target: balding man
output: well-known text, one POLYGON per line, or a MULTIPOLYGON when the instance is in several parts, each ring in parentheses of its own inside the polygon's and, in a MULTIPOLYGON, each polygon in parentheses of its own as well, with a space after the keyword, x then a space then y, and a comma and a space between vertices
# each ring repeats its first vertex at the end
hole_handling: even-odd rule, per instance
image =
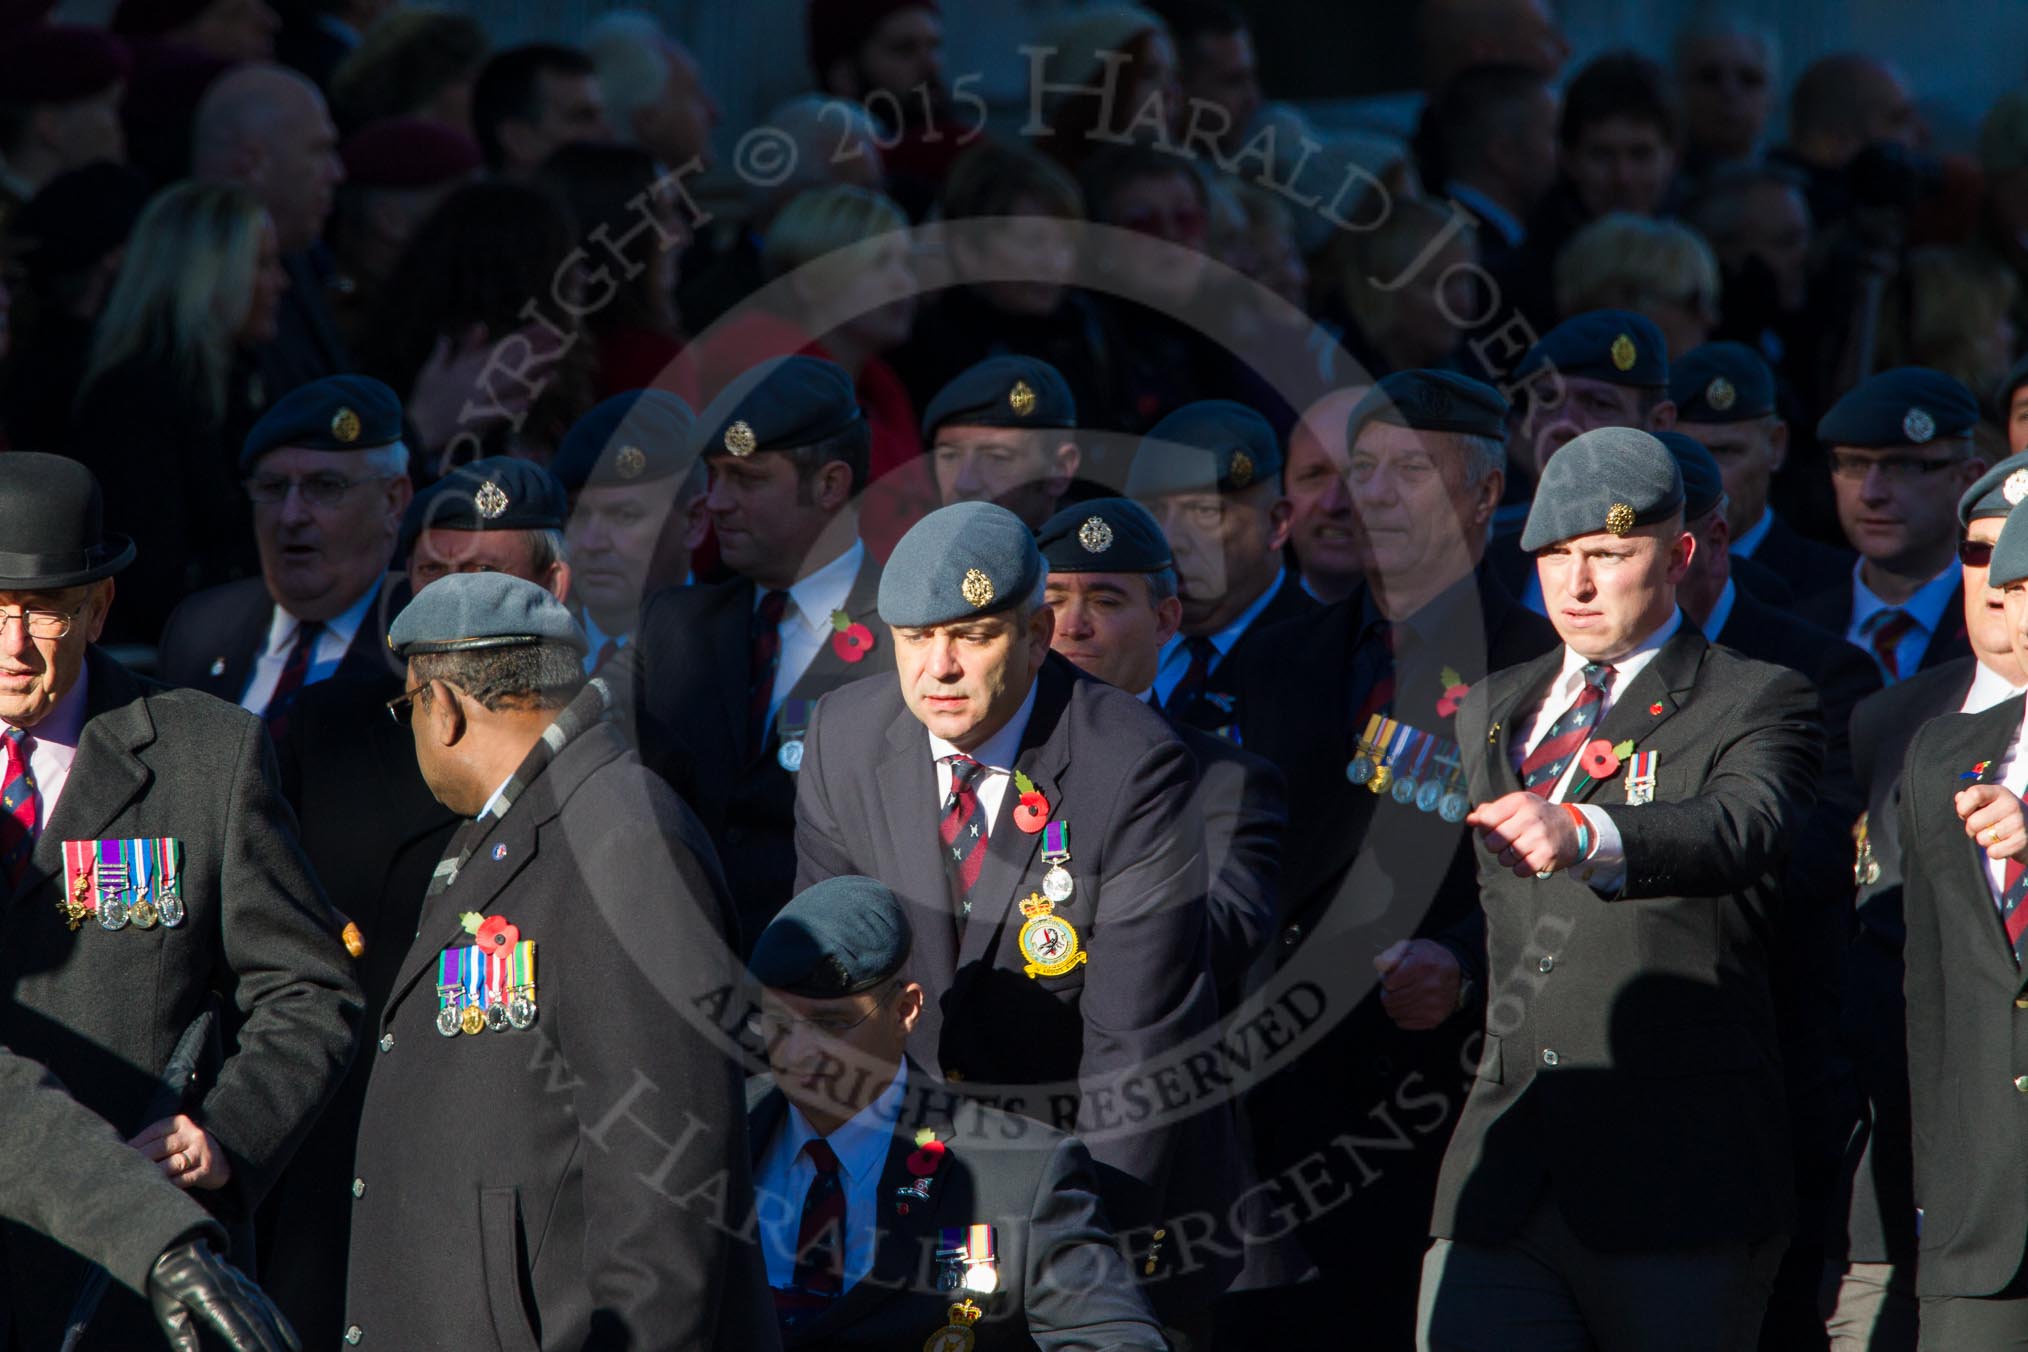
POLYGON ((199 105, 193 134, 192 173, 198 180, 241 183, 255 194, 273 219, 290 284, 280 303, 277 336, 260 353, 261 372, 270 398, 349 367, 345 346, 324 295, 328 272, 316 251, 344 171, 337 152, 337 133, 321 93, 305 76, 276 65, 252 64, 231 70, 217 80, 199 105))
POLYGON ((668 36, 658 21, 646 13, 631 10, 610 12, 593 25, 585 38, 585 50, 593 62, 610 129, 616 140, 642 148, 673 169, 697 159, 700 168, 709 168, 713 161, 710 135, 721 119, 721 109, 707 88, 695 57, 683 44, 668 36))

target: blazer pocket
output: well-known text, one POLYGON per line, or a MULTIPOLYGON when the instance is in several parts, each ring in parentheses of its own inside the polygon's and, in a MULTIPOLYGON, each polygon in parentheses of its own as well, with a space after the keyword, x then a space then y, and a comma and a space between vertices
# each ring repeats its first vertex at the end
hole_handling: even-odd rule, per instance
POLYGON ((486 1301, 499 1347, 505 1352, 540 1352, 523 1297, 523 1264, 517 1187, 483 1188, 479 1195, 481 1255, 486 1301))
POLYGON ((1476 1078, 1489 1083, 1504 1084, 1503 1061, 1503 1041, 1500 1036, 1487 1033, 1484 1037, 1477 1068, 1476 1078))

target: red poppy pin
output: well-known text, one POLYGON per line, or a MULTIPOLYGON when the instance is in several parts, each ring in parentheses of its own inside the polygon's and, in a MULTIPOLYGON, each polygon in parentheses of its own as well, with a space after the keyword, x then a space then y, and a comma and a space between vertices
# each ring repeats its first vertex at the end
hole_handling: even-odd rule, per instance
POLYGON ((1615 774, 1620 768, 1622 757, 1631 754, 1634 748, 1630 740, 1613 745, 1600 738, 1588 743, 1584 749, 1580 763, 1580 768, 1584 774, 1595 780, 1603 780, 1615 774))
POLYGON ((520 934, 517 926, 496 914, 483 919, 475 932, 476 945, 489 954, 511 951, 520 941, 520 934))
POLYGON ((867 626, 853 621, 847 613, 841 609, 832 611, 830 618, 832 629, 831 646, 834 653, 846 663, 856 663, 864 659, 874 646, 874 636, 867 626))
POLYGON ((1448 717, 1455 715, 1464 698, 1469 694, 1470 687, 1455 669, 1446 667, 1438 675, 1445 689, 1436 706, 1439 716, 1448 717))
POLYGON ((1654 702, 1649 707, 1649 713, 1653 716, 1660 716, 1664 711, 1664 705, 1660 702, 1654 702))
POLYGON ((1045 795, 1040 792, 1032 780, 1021 771, 1015 770, 1013 778, 1019 797, 1013 816, 1014 823, 1023 833, 1032 834, 1040 832, 1047 823, 1050 812, 1050 805, 1045 795))

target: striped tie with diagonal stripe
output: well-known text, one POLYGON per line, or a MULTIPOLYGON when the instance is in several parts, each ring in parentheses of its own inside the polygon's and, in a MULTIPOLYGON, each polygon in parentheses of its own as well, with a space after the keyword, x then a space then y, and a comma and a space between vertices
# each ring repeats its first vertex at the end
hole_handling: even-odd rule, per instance
POLYGON ((0 871, 10 886, 18 885, 32 856, 37 826, 38 800, 35 781, 29 764, 26 730, 9 726, 0 735, 0 747, 4 747, 4 770, 0 770, 0 871))
POLYGON ((1583 748, 1596 726, 1602 710, 1606 685, 1614 668, 1591 662, 1582 669, 1584 684, 1570 707, 1554 723, 1534 750, 1523 761, 1519 774, 1525 790, 1545 799, 1550 798, 1570 762, 1583 748))
POLYGON ((971 903, 970 890, 979 877, 988 844, 987 820, 976 787, 986 768, 968 755, 956 754, 942 758, 951 772, 951 781, 940 822, 939 831, 946 871, 951 881, 954 902, 961 915, 968 915, 971 903))
POLYGON ((2005 929, 2019 964, 2028 961, 2028 920, 2028 880, 2028 863, 2017 857, 2006 860, 2000 907, 2005 929))

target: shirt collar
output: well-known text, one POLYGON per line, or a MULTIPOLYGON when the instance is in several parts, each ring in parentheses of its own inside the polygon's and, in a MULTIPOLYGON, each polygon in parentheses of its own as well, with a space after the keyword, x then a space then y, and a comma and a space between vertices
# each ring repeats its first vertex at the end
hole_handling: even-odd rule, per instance
POLYGON ((48 745, 75 748, 81 737, 87 714, 88 665, 80 665, 77 680, 68 691, 63 694, 45 717, 26 729, 27 735, 36 742, 48 745))
MULTIPOLYGON (((821 635, 830 630, 830 615, 843 609, 866 553, 863 544, 856 538, 849 548, 835 559, 800 579, 786 590, 803 624, 821 635)), ((765 591, 756 586, 754 603, 757 608, 765 591)))
MULTIPOLYGON (((894 1126, 903 1105, 907 1076, 906 1062, 899 1064, 892 1082, 871 1102, 823 1138, 837 1157, 848 1182, 858 1182, 870 1177, 877 1179, 893 1143, 894 1126)), ((786 1158, 792 1165, 807 1144, 820 1136, 798 1107, 792 1103, 784 1125, 786 1158)))
POLYGON ((1038 682, 1033 682, 1023 702, 1005 726, 972 751, 966 753, 944 739, 930 733, 929 741, 933 759, 940 760, 951 755, 964 755, 991 769, 1011 772, 1036 701, 1038 682))
POLYGON ((1764 507, 1763 513, 1757 522, 1729 544, 1729 553, 1750 558, 1754 552, 1765 540, 1771 531, 1775 518, 1771 507, 1764 507))
MULTIPOLYGON (((323 624, 326 633, 339 639, 343 648, 349 649, 365 615, 378 598, 384 579, 377 577, 372 586, 345 611, 323 624)), ((302 622, 277 601, 273 608, 267 652, 272 655, 284 653, 293 642, 302 622)))
POLYGON ((1479 190, 1458 180, 1453 180, 1445 185, 1445 194, 1464 206, 1497 232, 1509 247, 1519 247, 1524 237, 1524 229, 1521 222, 1510 212, 1479 190))
MULTIPOLYGON (((1684 620, 1680 607, 1672 611, 1669 619, 1627 654, 1609 664, 1614 670, 1610 694, 1615 696, 1646 668, 1665 643, 1678 632, 1684 620)), ((1581 671, 1592 661, 1566 646, 1559 683, 1568 685, 1581 681, 1581 671)))
POLYGON ((1729 577, 1706 622, 1702 627, 1709 641, 1718 642, 1736 602, 1737 588, 1736 582, 1729 577))
POLYGON ((1975 664, 1975 675, 1959 711, 1968 714, 1979 713, 1991 708, 2020 693, 2020 688, 2013 685, 1981 660, 1975 664))
POLYGON ((1863 557, 1853 563, 1853 587, 1854 603, 1852 621, 1855 632, 1861 629, 1874 614, 1887 609, 1899 609, 1915 620, 1925 633, 1934 634, 1939 627, 1944 613, 1961 580, 1961 565, 1955 558, 1941 572, 1924 584, 1906 601, 1897 606, 1892 606, 1872 592, 1863 581, 1862 571, 1864 562, 1863 557))

